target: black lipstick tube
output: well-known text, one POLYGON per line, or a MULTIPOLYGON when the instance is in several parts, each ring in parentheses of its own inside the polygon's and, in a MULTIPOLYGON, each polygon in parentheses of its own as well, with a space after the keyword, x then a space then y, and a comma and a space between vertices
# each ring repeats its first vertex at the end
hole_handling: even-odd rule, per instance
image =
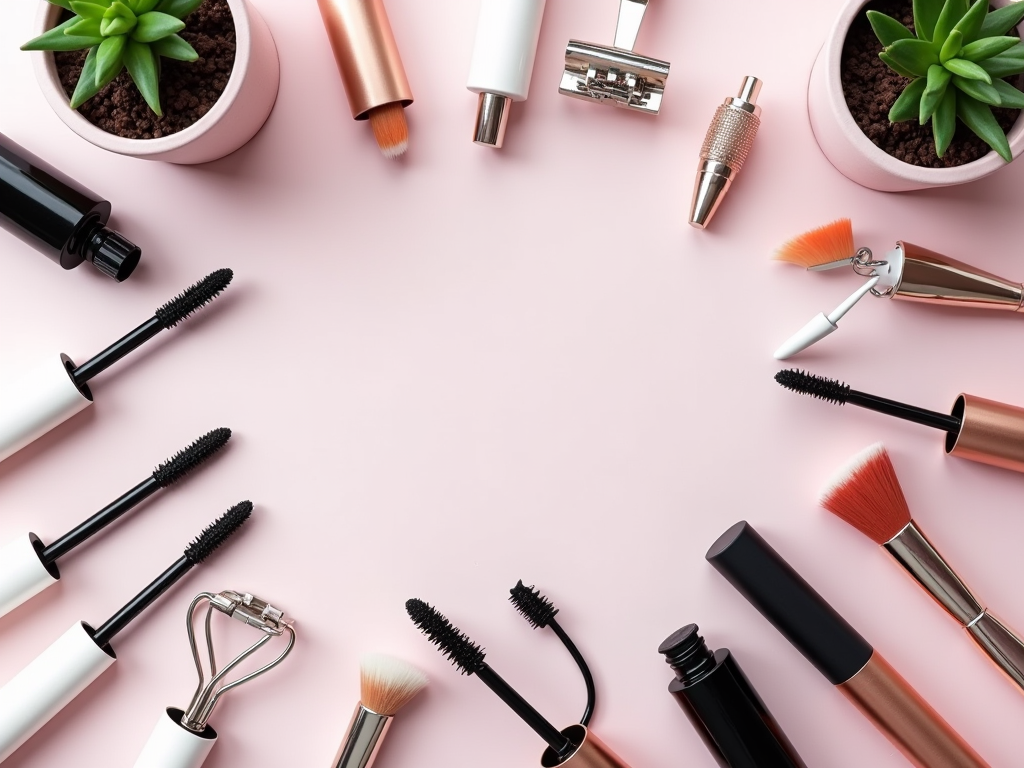
POLYGON ((0 226, 16 236, 68 270, 87 260, 102 273, 119 282, 129 277, 141 258, 141 249, 122 235, 105 226, 111 213, 111 204, 9 139, 0 133, 0 226))
POLYGON ((658 647, 676 674, 668 689, 685 713, 721 768, 808 768, 802 760, 728 649, 712 652, 699 634, 696 624, 690 624, 674 633, 658 647))

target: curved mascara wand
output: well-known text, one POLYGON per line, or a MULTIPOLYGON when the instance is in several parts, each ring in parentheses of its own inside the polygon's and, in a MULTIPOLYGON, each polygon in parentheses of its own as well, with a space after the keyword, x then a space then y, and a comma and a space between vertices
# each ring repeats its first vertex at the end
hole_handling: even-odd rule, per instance
POLYGON ((510 601, 521 615, 535 628, 543 628, 550 627, 567 649, 579 668, 585 683, 587 695, 586 707, 579 723, 587 727, 591 721, 595 707, 596 691, 594 680, 588 665, 579 649, 555 619, 558 610, 549 599, 533 587, 526 587, 521 580, 510 591, 510 601))

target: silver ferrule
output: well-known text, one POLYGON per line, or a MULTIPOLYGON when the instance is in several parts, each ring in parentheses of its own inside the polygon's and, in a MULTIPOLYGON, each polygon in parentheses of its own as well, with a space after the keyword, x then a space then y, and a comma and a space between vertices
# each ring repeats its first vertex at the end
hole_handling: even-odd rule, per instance
POLYGON ((984 614, 984 608, 915 524, 911 522, 889 541, 883 545, 920 585, 924 587, 944 609, 966 628, 976 621, 984 614))
POLYGON ((974 640, 1005 673, 1020 687, 1024 689, 1024 644, 1018 636, 993 615, 986 612, 966 629, 974 640))
POLYGON ((331 764, 331 768, 369 768, 374 761, 381 744, 393 718, 389 716, 378 714, 368 709, 360 703, 354 713, 344 740, 331 764))
POLYGON ((755 115, 760 117, 761 109, 756 103, 762 87, 762 81, 755 77, 746 75, 737 96, 726 100, 725 105, 741 109, 755 115))
POLYGON ((513 99, 501 95, 487 92, 483 92, 479 94, 477 115, 473 140, 477 144, 498 149, 502 147, 513 99))

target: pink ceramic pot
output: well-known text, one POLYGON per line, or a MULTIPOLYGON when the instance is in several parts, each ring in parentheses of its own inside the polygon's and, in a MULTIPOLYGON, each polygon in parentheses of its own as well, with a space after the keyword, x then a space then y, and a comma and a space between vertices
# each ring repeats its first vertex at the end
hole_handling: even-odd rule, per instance
MULTIPOLYGON (((961 184, 979 179, 1002 168, 1006 163, 993 151, 978 160, 955 168, 936 169, 914 166, 896 159, 874 145, 856 124, 847 106, 840 81, 840 64, 842 48, 851 24, 866 4, 866 0, 847 0, 828 36, 813 66, 808 87, 808 110, 812 130, 823 153, 838 170, 853 181, 866 187, 882 191, 904 191, 961 184)), ((1024 150, 1024 120, 1019 119, 1007 136, 1014 159, 1024 150)), ((991 0, 994 6, 999 7, 1007 4, 1009 0, 991 0)))
MULTIPOLYGON (((170 136, 145 140, 123 138, 101 130, 69 107, 69 101, 58 79, 53 54, 49 52, 33 52, 35 71, 44 96, 60 118, 81 137, 102 148, 124 155, 183 164, 198 164, 221 158, 244 145, 258 132, 268 117, 276 100, 280 77, 279 59, 273 38, 265 21, 248 0, 228 0, 234 22, 237 44, 235 62, 226 88, 212 109, 192 126, 170 136)), ((62 8, 43 1, 37 19, 36 34, 40 34, 55 26, 62 8)))

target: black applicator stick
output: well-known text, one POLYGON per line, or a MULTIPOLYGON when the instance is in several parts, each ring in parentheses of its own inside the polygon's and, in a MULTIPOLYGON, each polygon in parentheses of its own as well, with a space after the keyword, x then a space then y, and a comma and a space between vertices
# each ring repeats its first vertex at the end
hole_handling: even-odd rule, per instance
POLYGON ((231 437, 231 429, 219 428, 204 435, 155 468, 150 476, 64 535, 44 548, 39 555, 44 565, 50 565, 121 517, 144 500, 163 488, 170 486, 201 465, 221 449, 231 437))
POLYGON ((526 587, 520 579, 516 586, 510 590, 510 601, 529 623, 535 628, 543 628, 550 627, 566 648, 577 664, 583 677, 586 688, 587 703, 579 724, 587 726, 592 718, 595 706, 596 690, 593 676, 585 659, 575 644, 554 617, 559 611, 550 600, 533 587, 526 587))
POLYGON ((485 661, 485 652, 435 609, 421 600, 411 599, 406 602, 407 613, 416 625, 463 674, 476 675, 549 745, 561 760, 569 756, 575 748, 571 741, 561 733, 499 676, 485 661))
POLYGON ((946 432, 955 438, 960 432, 962 425, 961 418, 920 408, 855 390, 843 382, 803 372, 797 369, 779 371, 775 376, 776 382, 785 388, 798 393, 805 394, 834 404, 843 405, 847 403, 946 432))
POLYGON ((83 364, 71 369, 70 374, 75 384, 80 388, 97 375, 164 330, 169 330, 211 301, 230 284, 234 273, 229 269, 220 269, 213 272, 156 310, 153 317, 83 364))
POLYGON ((244 501, 235 505, 202 532, 185 550, 180 558, 94 632, 92 636, 98 647, 104 647, 158 598, 194 567, 200 564, 235 533, 250 516, 253 508, 251 501, 244 501))

